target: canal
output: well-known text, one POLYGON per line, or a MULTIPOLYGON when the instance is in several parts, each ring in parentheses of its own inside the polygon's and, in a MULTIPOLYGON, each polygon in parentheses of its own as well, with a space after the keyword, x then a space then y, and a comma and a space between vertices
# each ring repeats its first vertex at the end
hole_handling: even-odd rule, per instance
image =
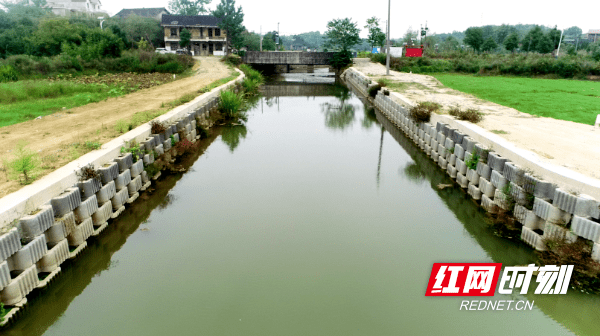
MULTIPOLYGON (((187 172, 166 177, 106 229, 72 264, 63 266, 63 271, 40 297, 31 299, 25 313, 11 328, 0 331, 2 335, 417 335, 597 335, 600 329, 600 298, 570 290, 568 295, 514 295, 508 299, 534 301, 533 311, 459 311, 462 297, 424 297, 433 262, 496 262, 508 265, 522 265, 537 261, 533 252, 522 244, 497 237, 487 225, 485 214, 457 187, 439 189, 438 184, 449 184, 453 181, 403 135, 344 86, 320 83, 313 86, 306 83, 308 76, 292 74, 282 78, 297 84, 277 82, 265 86, 265 94, 250 110, 247 125, 217 128, 205 142, 203 154, 189 159, 187 172)), ((490 300, 507 300, 506 296, 498 295, 490 300)))

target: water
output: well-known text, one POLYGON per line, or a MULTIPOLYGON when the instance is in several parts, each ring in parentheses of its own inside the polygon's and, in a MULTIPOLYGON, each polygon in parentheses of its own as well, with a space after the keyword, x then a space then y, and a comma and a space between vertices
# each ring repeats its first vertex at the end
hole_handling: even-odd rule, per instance
POLYGON ((407 139, 379 115, 370 113, 356 96, 342 87, 315 86, 316 93, 304 87, 272 88, 269 98, 262 98, 250 112, 247 126, 216 129, 202 157, 190 159, 190 170, 181 176, 170 176, 160 182, 153 193, 142 196, 146 200, 130 208, 81 254, 73 264, 63 266, 63 272, 42 296, 32 299, 25 316, 1 335, 430 335, 530 335, 534 334, 561 335, 596 335, 600 329, 599 297, 571 292, 565 296, 528 295, 511 298, 534 300, 533 311, 459 311, 461 298, 424 296, 433 262, 498 262, 517 266, 536 260, 531 249, 495 236, 485 223, 485 214, 458 188, 437 189, 438 184, 452 181, 407 139), (274 97, 273 94, 304 95, 274 97))

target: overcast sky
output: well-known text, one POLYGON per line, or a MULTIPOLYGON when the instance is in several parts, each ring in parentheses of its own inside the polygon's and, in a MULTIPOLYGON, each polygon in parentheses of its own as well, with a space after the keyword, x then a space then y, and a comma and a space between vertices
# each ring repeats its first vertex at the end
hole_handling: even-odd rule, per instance
MULTIPOLYGON (((585 0, 572 3, 565 2, 555 5, 549 1, 514 0, 496 1, 467 0, 447 1, 436 0, 428 1, 405 1, 391 0, 391 38, 401 38, 409 27, 416 29, 427 22, 430 33, 446 33, 454 30, 462 31, 471 26, 510 24, 539 24, 553 27, 557 25, 559 29, 577 26, 585 33, 590 29, 600 29, 599 5, 597 1, 585 0)), ((328 20, 349 17, 362 29, 360 37, 366 37, 367 33, 363 28, 368 18, 374 16, 379 17, 382 28, 387 18, 388 0, 347 1, 313 0, 290 1, 282 0, 236 0, 236 7, 241 6, 245 15, 244 22, 247 29, 258 33, 262 27, 263 33, 277 29, 278 21, 281 35, 289 35, 312 31, 325 32, 328 20)), ((168 7, 168 0, 101 0, 104 10, 113 15, 123 8, 156 7, 168 7)), ((221 0, 212 0, 209 8, 214 9, 221 0)))

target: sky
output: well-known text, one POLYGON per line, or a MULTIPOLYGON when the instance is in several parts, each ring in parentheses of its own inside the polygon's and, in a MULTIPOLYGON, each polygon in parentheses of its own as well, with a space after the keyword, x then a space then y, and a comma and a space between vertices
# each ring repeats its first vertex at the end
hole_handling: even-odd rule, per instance
MULTIPOLYGON (((401 38, 409 28, 417 30, 423 25, 427 24, 430 33, 449 33, 455 30, 462 31, 471 26, 511 24, 538 24, 563 29, 578 25, 585 33, 590 29, 600 29, 600 17, 597 12, 600 7, 596 1, 587 0, 575 2, 569 9, 568 3, 562 2, 558 6, 549 1, 513 0, 496 1, 466 0, 444 1, 439 0, 421 1, 407 1, 391 0, 391 16, 390 29, 392 38, 401 38)), ((361 29, 361 37, 366 37, 368 32, 364 28, 367 19, 374 16, 380 19, 380 26, 384 27, 388 14, 388 0, 347 1, 313 0, 290 1, 282 0, 235 0, 236 7, 241 6, 244 13, 244 24, 248 30, 259 33, 262 27, 263 34, 277 29, 279 23, 280 35, 290 35, 313 31, 325 32, 328 20, 350 17, 361 29)), ((160 7, 168 8, 168 0, 101 0, 103 9, 113 16, 123 8, 160 7)), ((207 8, 215 9, 220 0, 213 0, 207 8)))

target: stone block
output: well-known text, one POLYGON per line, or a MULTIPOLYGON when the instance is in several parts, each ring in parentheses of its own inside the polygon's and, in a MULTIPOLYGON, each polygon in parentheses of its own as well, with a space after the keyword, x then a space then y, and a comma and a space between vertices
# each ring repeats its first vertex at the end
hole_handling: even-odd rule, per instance
POLYGON ((515 218, 519 223, 524 224, 525 224, 526 219, 528 214, 530 211, 521 205, 515 205, 515 207, 513 211, 513 214, 515 218))
POLYGON ((479 182, 480 177, 478 173, 475 170, 471 169, 467 169, 467 173, 466 176, 471 183, 477 186, 479 182))
POLYGON ((1 290, 10 283, 11 279, 10 272, 10 270, 6 261, 4 261, 0 263, 0 290, 1 290))
POLYGON ((441 131, 443 134, 443 135, 447 137, 451 129, 451 128, 448 124, 444 124, 442 127, 441 131))
POLYGON ((458 143, 455 147, 454 153, 457 157, 458 159, 463 160, 464 160, 465 152, 464 147, 461 146, 463 145, 458 145, 458 143))
POLYGON ((440 155, 438 158, 438 164, 440 167, 441 168, 445 170, 447 166, 447 160, 440 155))
POLYGON ((445 158, 447 153, 447 151, 445 147, 440 143, 439 142, 437 151, 439 155, 445 158))
POLYGON ((453 166, 451 165, 447 165, 447 171, 450 177, 454 179, 457 177, 457 173, 458 173, 457 169, 453 166))
POLYGON ((491 174, 491 181, 495 188, 502 190, 505 188, 508 183, 506 179, 502 174, 502 173, 496 170, 493 170, 491 174))
POLYGON ((111 202, 107 202, 102 205, 92 216, 92 221, 94 226, 100 226, 107 222, 111 217, 113 213, 112 208, 112 204, 111 202))
POLYGON ((441 122, 437 122, 436 127, 436 132, 440 132, 444 129, 443 128, 446 124, 441 122))
POLYGON ((522 230, 521 239, 526 243, 534 248, 539 251, 545 251, 546 249, 542 236, 541 236, 532 230, 526 227, 523 227, 522 230))
POLYGON ((444 145, 445 148, 450 151, 451 150, 455 147, 454 141, 450 140, 452 139, 446 138, 444 145))
POLYGON ((431 156, 433 160, 433 161, 437 162, 439 155, 438 153, 432 150, 431 152, 431 156))
POLYGON ((425 146, 424 150, 426 155, 430 156, 432 151, 431 152, 431 147, 429 145, 425 145, 425 146))
POLYGON ((54 224, 54 212, 52 206, 48 205, 41 205, 38 212, 33 215, 24 216, 20 220, 20 224, 22 232, 22 239, 28 242, 32 240, 36 237, 40 235, 50 227, 54 224))
POLYGON ((477 163, 477 168, 476 170, 479 175, 489 181, 491 178, 491 168, 486 164, 480 161, 480 162, 477 163))
POLYGON ((503 174, 506 179, 511 182, 513 182, 518 185, 522 185, 523 183, 523 176, 524 172, 520 167, 515 164, 511 162, 506 162, 504 166, 504 169, 503 174))
POLYGON ((145 171, 144 170, 141 174, 143 184, 147 183, 148 181, 149 183, 149 178, 147 172, 145 171))
POLYGON ((440 132, 438 132, 436 137, 436 141, 440 144, 445 144, 445 141, 446 137, 440 132))
POLYGON ((499 189, 496 189, 494 196, 494 201, 498 206, 504 210, 509 211, 511 211, 514 206, 514 202, 505 194, 499 189))
POLYGON ((77 187, 79 188, 82 198, 82 199, 86 199, 90 197, 99 191, 102 186, 101 181, 98 179, 91 178, 83 182, 79 182, 77 183, 77 187))
POLYGON ((86 219, 92 216, 98 209, 98 204, 97 199, 95 194, 93 196, 82 202, 79 207, 74 210, 74 214, 77 222, 81 222, 86 219))
POLYGON ((433 151, 437 152, 439 143, 434 139, 432 139, 430 143, 430 144, 432 151, 433 151))
POLYGON ((525 191, 535 196, 540 198, 552 200, 554 197, 555 190, 557 187, 552 183, 541 180, 535 177, 530 174, 526 173, 523 176, 523 187, 525 191))
POLYGON ((108 163, 99 168, 98 170, 102 178, 102 184, 106 184, 115 179, 119 174, 119 168, 117 162, 112 162, 114 163, 108 163))
POLYGON ((533 196, 532 195, 528 195, 524 190, 524 189, 517 185, 513 182, 510 182, 509 187, 509 192, 511 196, 513 199, 513 201, 521 205, 525 205, 529 203, 530 199, 528 198, 533 196))
POLYGON ((473 183, 469 183, 468 188, 468 193, 472 198, 476 200, 480 200, 482 195, 482 193, 480 189, 475 185, 473 183))
POLYGON ((154 156, 151 152, 150 154, 146 154, 143 159, 144 165, 148 165, 154 163, 154 156))
POLYGON ((522 223, 524 226, 529 228, 532 230, 543 230, 544 226, 546 222, 541 218, 536 215, 533 211, 528 211, 526 214, 524 223, 522 223))
POLYGON ((499 154, 494 152, 489 152, 488 156, 487 161, 488 166, 492 169, 501 172, 503 172, 505 163, 509 160, 503 157, 499 154))
POLYGON ((478 186, 482 193, 486 195, 487 197, 492 198, 494 197, 496 188, 495 188, 491 182, 482 177, 480 177, 478 186))
POLYGON ((14 305, 18 303, 24 299, 26 295, 30 293, 39 283, 36 266, 32 265, 32 266, 22 272, 9 283, 0 293, 0 301, 5 305, 14 305))
POLYGON ((165 129, 165 131, 163 135, 164 135, 164 139, 166 140, 170 138, 170 137, 173 133, 173 131, 171 127, 169 126, 168 125, 165 129))
POLYGON ((462 144, 463 140, 465 136, 464 134, 458 131, 455 131, 452 138, 453 142, 458 145, 458 144, 462 144))
POLYGON ((143 161, 142 160, 138 160, 131 166, 130 171, 130 175, 132 179, 140 175, 144 169, 143 161))
POLYGON ((119 190, 126 188, 127 186, 131 181, 131 175, 129 170, 126 170, 126 171, 118 175, 114 182, 115 182, 115 187, 118 191, 119 190))
POLYGON ((40 235, 24 246, 10 257, 7 260, 9 268, 12 271, 16 270, 21 271, 25 270, 37 262, 47 251, 47 247, 45 235, 40 235))
POLYGON ((456 161, 455 166, 457 169, 458 173, 463 174, 461 175, 466 175, 467 171, 467 167, 465 163, 460 159, 457 158, 456 161))
MULTIPOLYGON (((66 227, 63 221, 57 221, 48 229, 44 233, 48 245, 52 246, 58 243, 63 240, 67 236, 67 232, 66 227)), ((106 203, 109 204, 111 203, 106 203)))
POLYGON ((133 157, 131 153, 123 153, 118 157, 113 160, 118 164, 119 170, 121 173, 129 169, 133 163, 133 157))
POLYGON ((456 155, 454 154, 452 154, 449 156, 448 163, 449 164, 453 166, 457 165, 456 164, 456 155))
POLYGON ((549 222, 554 224, 565 225, 569 222, 571 218, 571 214, 568 213, 539 198, 535 198, 533 208, 534 213, 539 217, 549 222))
POLYGON ((572 220, 571 229, 575 234, 584 238, 592 241, 596 243, 600 243, 600 223, 575 215, 574 215, 572 220))
POLYGON ((94 230, 93 227, 93 223, 92 218, 88 218, 83 222, 75 227, 75 229, 67 236, 68 244, 71 246, 79 246, 83 244, 90 237, 94 230))
POLYGON ((463 140, 462 144, 465 149, 466 152, 471 152, 472 154, 475 145, 477 142, 473 139, 467 136, 466 135, 463 139, 463 140))
POLYGON ((69 234, 75 229, 76 223, 75 217, 73 212, 71 212, 60 218, 55 218, 55 225, 60 225, 61 223, 64 225, 67 235, 69 234))
POLYGON ((574 195, 562 189, 559 188, 555 190, 554 196, 553 205, 569 213, 583 217, 591 217, 598 218, 600 210, 598 202, 593 197, 586 195, 574 195))
POLYGON ((51 204, 54 211, 54 215, 59 217, 65 215, 73 210, 81 204, 81 197, 80 192, 78 188, 67 188, 63 193, 58 196, 51 199, 51 204))
POLYGON ((171 149, 173 147, 171 146, 172 140, 170 138, 166 140, 162 143, 164 151, 167 151, 171 149))
POLYGON ((36 267, 39 272, 45 272, 50 273, 57 269, 69 256, 69 247, 67 239, 64 239, 58 243, 51 249, 36 263, 36 267))
POLYGON ((158 156, 162 156, 164 153, 164 148, 162 144, 159 144, 161 145, 155 147, 155 150, 158 156))
POLYGON ((121 208, 127 201, 129 197, 129 196, 127 188, 122 188, 124 189, 119 190, 111 200, 112 206, 115 211, 121 208))
POLYGON ((554 240, 565 240, 571 243, 575 242, 578 236, 571 232, 567 229, 561 226, 547 222, 546 221, 544 228, 543 233, 543 238, 547 240, 549 239, 554 240))
POLYGON ((141 176, 138 176, 129 183, 127 187, 129 195, 131 196, 138 192, 142 186, 142 181, 141 176))
POLYGON ((469 184, 469 181, 466 176, 462 175, 461 173, 457 173, 456 180, 460 187, 464 189, 467 189, 469 184))
POLYGON ((465 163, 471 160, 473 155, 472 154, 471 152, 465 152, 463 161, 465 161, 465 163))
POLYGON ((482 194, 481 199, 481 206, 488 212, 493 214, 498 213, 498 207, 491 198, 487 196, 484 194, 482 194))
POLYGON ((97 202, 100 204, 102 204, 110 201, 111 197, 112 199, 116 193, 116 189, 114 181, 110 181, 110 182, 103 186, 96 194, 97 202))

